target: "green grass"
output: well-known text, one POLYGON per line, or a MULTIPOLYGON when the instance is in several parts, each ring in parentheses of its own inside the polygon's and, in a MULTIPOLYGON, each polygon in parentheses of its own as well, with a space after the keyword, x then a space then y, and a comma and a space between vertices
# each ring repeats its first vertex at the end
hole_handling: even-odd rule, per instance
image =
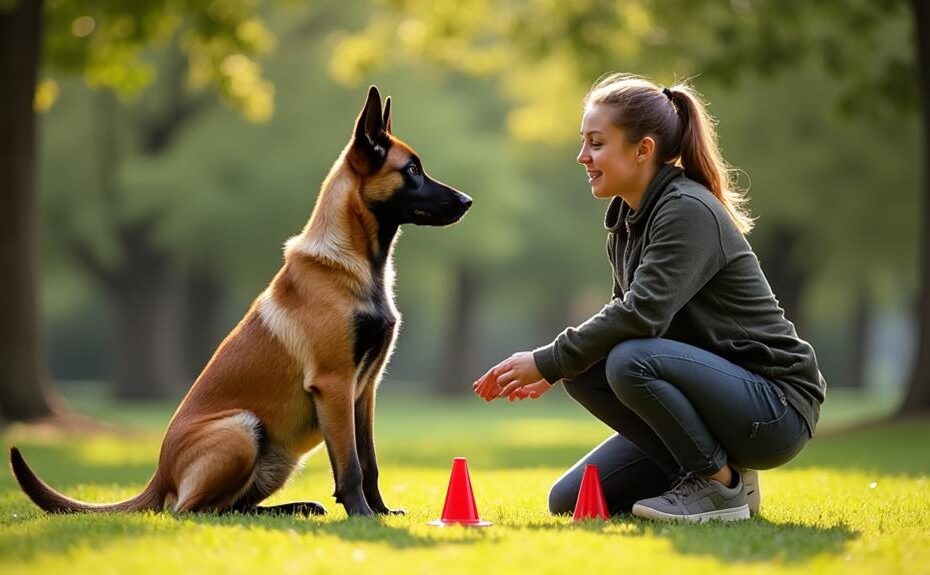
MULTIPOLYGON (((312 519, 168 514, 45 516, 28 502, 5 469, 0 477, 0 573, 162 573, 166 572, 275 573, 501 573, 636 572, 645 568, 654 573, 834 572, 849 575, 857 573, 930 572, 930 441, 930 422, 911 422, 821 435, 789 466, 762 473, 764 504, 761 516, 740 524, 669 525, 623 517, 604 523, 573 524, 568 518, 549 516, 545 509, 549 486, 569 465, 607 435, 609 431, 555 391, 538 402, 486 404, 477 400, 440 401, 400 395, 388 384, 382 392, 377 428, 382 490, 389 505, 407 508, 408 516, 370 520, 349 518, 332 500, 332 481, 325 449, 311 456, 306 467, 271 503, 310 499, 324 502, 330 515, 312 519), (425 524, 440 515, 453 456, 467 456, 479 512, 495 524, 487 529, 435 528, 425 524)), ((98 417, 135 425, 139 432, 120 436, 58 437, 19 427, 4 434, 5 444, 16 443, 36 471, 51 484, 72 496, 91 501, 110 501, 133 495, 144 485, 154 466, 161 432, 171 413, 171 406, 121 407, 106 403, 93 393, 74 396, 74 403, 98 417)), ((822 423, 828 430, 865 416, 886 413, 894 399, 869 400, 837 394, 827 404, 822 423)))

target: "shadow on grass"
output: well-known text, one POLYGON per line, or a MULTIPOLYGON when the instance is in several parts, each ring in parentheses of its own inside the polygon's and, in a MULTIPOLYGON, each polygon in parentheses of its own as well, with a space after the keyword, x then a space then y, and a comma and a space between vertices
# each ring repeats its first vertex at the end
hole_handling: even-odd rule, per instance
POLYGON ((180 526, 153 525, 151 518, 144 515, 94 515, 63 515, 47 516, 34 508, 24 512, 13 512, 11 521, 5 516, 0 530, 0 556, 3 560, 17 563, 34 558, 67 553, 73 549, 82 547, 101 549, 124 540, 155 534, 174 533, 180 526))
POLYGON ((836 555, 842 552, 848 542, 857 537, 857 533, 844 525, 829 527, 817 527, 792 523, 774 523, 758 517, 745 524, 667 525, 658 526, 650 522, 643 525, 642 535, 651 535, 669 539, 677 552, 690 555, 711 555, 727 562, 766 562, 797 563, 822 554, 836 555))
POLYGON ((485 540, 487 531, 478 529, 447 531, 442 538, 418 535, 410 532, 409 526, 398 526, 388 525, 379 517, 346 517, 333 521, 321 521, 317 519, 291 516, 286 515, 258 517, 234 513, 225 515, 207 514, 194 514, 180 515, 176 517, 196 524, 203 525, 247 527, 251 529, 263 529, 271 531, 280 531, 302 535, 326 535, 336 537, 345 541, 387 544, 397 549, 414 548, 423 548, 449 544, 470 544, 485 540))
POLYGON ((784 564, 800 563, 818 555, 829 554, 836 555, 842 552, 848 542, 858 537, 858 533, 844 525, 829 527, 816 527, 792 523, 774 523, 759 517, 744 522, 732 523, 711 522, 704 524, 669 524, 622 515, 614 517, 610 522, 590 521, 565 525, 541 525, 529 526, 530 530, 548 531, 554 529, 575 531, 580 530, 599 533, 614 537, 649 537, 669 540, 677 554, 711 556, 728 563, 774 562, 784 564))
POLYGON ((235 513, 227 514, 194 513, 175 515, 169 513, 123 514, 45 515, 33 508, 3 518, 0 524, 0 565, 6 558, 18 562, 42 556, 65 554, 76 548, 104 549, 126 540, 155 536, 168 539, 179 538, 190 532, 191 524, 221 528, 276 531, 288 534, 330 536, 346 541, 364 543, 379 543, 400 549, 425 548, 441 545, 465 545, 479 542, 485 538, 485 532, 480 530, 465 530, 447 533, 441 538, 417 535, 404 526, 387 525, 379 518, 347 518, 331 521, 293 516, 254 516, 235 513))

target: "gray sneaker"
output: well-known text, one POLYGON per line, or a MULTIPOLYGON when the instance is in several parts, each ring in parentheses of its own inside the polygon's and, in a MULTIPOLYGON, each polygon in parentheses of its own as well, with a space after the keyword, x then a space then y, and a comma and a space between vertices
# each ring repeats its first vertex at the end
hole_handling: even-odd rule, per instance
POLYGON ((639 517, 664 520, 681 520, 702 523, 712 519, 729 521, 749 519, 750 515, 747 495, 743 487, 742 479, 737 471, 738 484, 731 488, 726 487, 716 481, 698 477, 685 478, 669 491, 660 496, 638 501, 633 505, 632 514, 639 517))
POLYGON ((761 508, 761 488, 758 471, 753 469, 739 468, 744 491, 747 497, 750 514, 754 516, 758 514, 761 508))

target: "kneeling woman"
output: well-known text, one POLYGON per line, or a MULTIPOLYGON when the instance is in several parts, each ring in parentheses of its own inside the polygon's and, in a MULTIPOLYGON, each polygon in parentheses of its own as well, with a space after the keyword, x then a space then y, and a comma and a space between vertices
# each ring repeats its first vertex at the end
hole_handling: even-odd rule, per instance
POLYGON ((729 171, 719 152, 712 122, 694 91, 685 85, 662 89, 641 78, 614 74, 597 83, 587 96, 581 130, 582 146, 577 161, 585 167, 594 197, 611 200, 606 212, 607 252, 613 268, 613 299, 590 320, 562 332, 549 346, 515 354, 492 368, 474 384, 475 392, 485 399, 539 397, 560 380, 571 397, 617 432, 568 470, 551 489, 549 504, 552 513, 572 512, 585 464, 598 464, 610 512, 662 519, 746 519, 760 507, 757 470, 780 466, 795 457, 814 434, 826 386, 810 344, 800 338, 775 297, 745 236, 752 227, 743 196, 730 187, 729 171))

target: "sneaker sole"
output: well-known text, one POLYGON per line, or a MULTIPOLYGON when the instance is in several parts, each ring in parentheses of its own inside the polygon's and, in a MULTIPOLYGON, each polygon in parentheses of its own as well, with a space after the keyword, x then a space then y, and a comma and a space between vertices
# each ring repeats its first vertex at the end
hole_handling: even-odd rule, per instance
POLYGON ((746 487, 747 497, 751 516, 755 516, 760 512, 761 506, 761 498, 759 474, 758 471, 749 469, 740 469, 744 483, 746 487))
POLYGON ((746 520, 750 518, 749 506, 745 504, 741 506, 727 509, 704 512, 695 514, 681 515, 666 513, 637 503, 633 505, 632 510, 633 515, 643 518, 661 520, 684 521, 696 523, 704 523, 711 520, 730 521, 735 521, 746 520))

